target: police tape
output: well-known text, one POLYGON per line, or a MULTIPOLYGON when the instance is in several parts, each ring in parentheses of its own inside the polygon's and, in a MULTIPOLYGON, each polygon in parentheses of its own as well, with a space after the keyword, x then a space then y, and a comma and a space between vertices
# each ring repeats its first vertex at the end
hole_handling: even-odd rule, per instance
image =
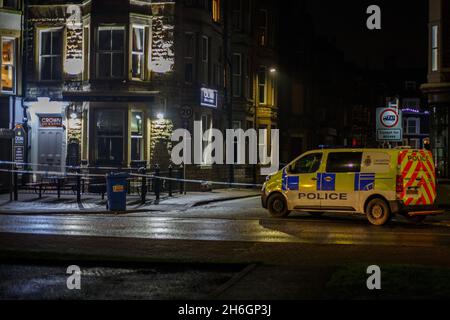
MULTIPOLYGON (((132 177, 163 180, 164 181, 170 181, 188 183, 200 184, 219 185, 223 185, 233 187, 249 187, 258 188, 262 187, 262 184, 235 183, 204 180, 183 179, 152 175, 135 174, 131 173, 127 176, 132 177)), ((108 174, 75 173, 67 172, 49 171, 29 170, 7 169, 0 169, 0 172, 12 173, 23 174, 32 174, 41 175, 47 177, 69 177, 67 176, 87 178, 96 177, 106 178, 108 174)))
POLYGON ((11 165, 23 167, 25 166, 32 167, 47 167, 52 168, 59 167, 63 168, 76 170, 87 169, 110 170, 116 170, 135 169, 140 169, 137 167, 111 167, 93 166, 85 167, 79 166, 61 165, 55 166, 57 165, 47 164, 30 163, 20 162, 4 161, 0 161, 0 164, 11 165))

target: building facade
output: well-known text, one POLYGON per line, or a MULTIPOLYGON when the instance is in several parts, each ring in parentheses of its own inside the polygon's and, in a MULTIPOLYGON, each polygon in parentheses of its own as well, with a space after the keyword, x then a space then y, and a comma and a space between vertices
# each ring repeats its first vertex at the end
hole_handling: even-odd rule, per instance
MULTIPOLYGON (((0 58, 1 70, 0 95, 0 161, 11 161, 13 158, 13 147, 12 140, 8 133, 17 125, 23 122, 22 99, 22 30, 23 17, 22 12, 22 1, 16 0, 0 0, 0 36, 1 54, 0 58)), ((3 172, 0 172, 0 192, 8 189, 11 182, 11 176, 3 172)))
POLYGON ((437 173, 441 178, 450 178, 450 164, 449 160, 450 150, 449 138, 450 134, 449 120, 450 100, 450 43, 449 39, 450 31, 450 2, 443 0, 429 0, 429 33, 428 50, 429 54, 428 59, 428 77, 427 82, 421 86, 422 92, 426 94, 430 108, 431 114, 431 146, 435 157, 437 173))
MULTIPOLYGON (((170 165, 171 135, 176 128, 185 128, 193 132, 194 121, 201 123, 202 134, 213 127, 224 131, 230 124, 236 128, 270 128, 276 126, 276 98, 277 86, 275 80, 276 62, 275 43, 277 6, 275 1, 241 1, 199 0, 159 1, 151 0, 111 0, 47 1, 29 0, 26 9, 26 96, 25 103, 30 134, 29 161, 49 166, 56 170, 64 170, 67 165, 85 164, 91 167, 105 166, 126 167, 146 163, 149 167, 158 164, 163 171, 170 165)), ((187 177, 225 180, 228 174, 226 166, 209 165, 204 158, 204 165, 187 166, 187 177)), ((251 175, 243 174, 242 179, 251 179, 251 175)))

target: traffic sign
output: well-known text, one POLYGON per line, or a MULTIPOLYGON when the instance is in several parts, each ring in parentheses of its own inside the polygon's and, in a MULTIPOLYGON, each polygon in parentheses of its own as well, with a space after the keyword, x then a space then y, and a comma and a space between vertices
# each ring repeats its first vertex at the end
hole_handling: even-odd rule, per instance
POLYGON ((378 141, 389 142, 401 142, 403 139, 402 114, 400 110, 396 108, 377 108, 376 117, 377 117, 376 121, 377 139, 378 141))
POLYGON ((185 105, 181 107, 179 113, 180 111, 180 117, 185 120, 192 118, 193 114, 193 110, 191 106, 185 105))

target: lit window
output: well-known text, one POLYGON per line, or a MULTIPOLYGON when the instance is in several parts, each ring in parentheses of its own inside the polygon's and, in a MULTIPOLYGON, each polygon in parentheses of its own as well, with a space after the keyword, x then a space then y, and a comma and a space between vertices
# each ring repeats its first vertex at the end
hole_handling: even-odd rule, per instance
POLYGON ((144 27, 133 27, 132 30, 132 76, 133 79, 144 79, 144 75, 145 57, 144 53, 145 49, 145 31, 144 27))
POLYGON ((438 71, 439 66, 438 59, 438 51, 439 47, 438 42, 438 27, 439 26, 436 25, 432 26, 431 46, 431 63, 432 71, 438 71))
POLYGON ((131 161, 138 161, 143 160, 143 145, 144 147, 143 140, 143 112, 132 112, 131 125, 131 161))
POLYGON ((40 32, 40 80, 62 80, 62 30, 60 29, 58 30, 45 30, 40 32))
POLYGON ((265 67, 260 67, 258 74, 258 94, 259 104, 266 104, 266 100, 267 90, 266 91, 267 83, 267 68, 265 67))
POLYGON ((0 88, 2 92, 8 92, 13 93, 15 89, 15 39, 10 39, 4 38, 1 42, 2 46, 1 67, 1 86, 0 88))
POLYGON ((98 31, 97 54, 97 76, 100 78, 124 78, 124 53, 125 35, 123 27, 100 27, 98 31))
POLYGON ((233 54, 233 62, 232 60, 233 73, 232 77, 233 83, 233 96, 236 97, 240 97, 242 94, 242 61, 241 54, 237 53, 233 54))
POLYGON ((212 18, 214 22, 219 22, 220 20, 221 11, 220 10, 220 0, 212 0, 212 18))

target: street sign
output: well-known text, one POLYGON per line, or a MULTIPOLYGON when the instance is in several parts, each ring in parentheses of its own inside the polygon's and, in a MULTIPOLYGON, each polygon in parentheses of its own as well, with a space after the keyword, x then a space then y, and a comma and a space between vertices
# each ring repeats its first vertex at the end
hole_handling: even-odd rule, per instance
POLYGON ((4 128, 0 128, 0 139, 5 139, 9 140, 14 138, 14 130, 4 128))
POLYGON ((201 88, 201 97, 200 102, 201 106, 204 106, 213 108, 217 108, 218 104, 218 91, 213 89, 205 88, 201 88))
POLYGON ((402 114, 400 110, 396 108, 389 108, 377 108, 376 119, 377 141, 388 142, 401 142, 403 139, 402 114))

